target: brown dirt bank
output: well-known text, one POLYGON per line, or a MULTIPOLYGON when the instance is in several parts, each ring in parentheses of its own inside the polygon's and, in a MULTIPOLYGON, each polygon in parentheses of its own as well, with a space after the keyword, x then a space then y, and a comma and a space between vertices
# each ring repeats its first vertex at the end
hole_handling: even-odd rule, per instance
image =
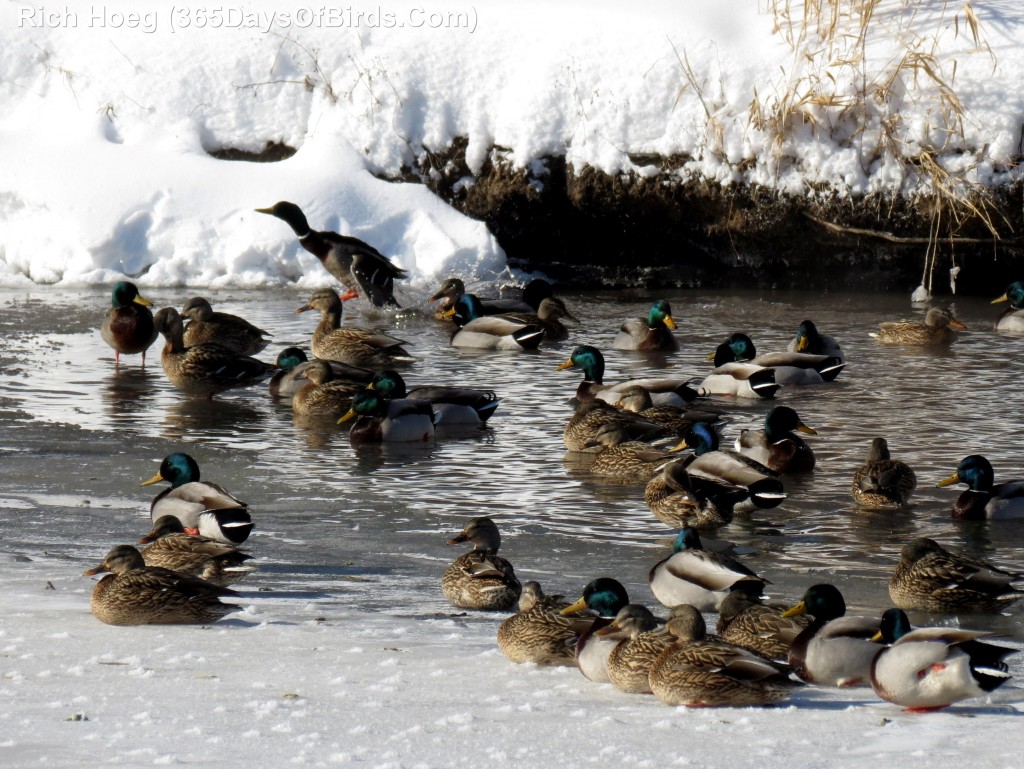
MULTIPOLYGON (((632 157, 637 167, 655 167, 658 173, 609 175, 590 167, 576 169, 562 157, 549 157, 527 170, 514 168, 501 147, 494 147, 480 174, 474 178, 465 162, 465 140, 459 140, 443 152, 424 152, 416 167, 406 168, 396 181, 421 182, 468 215, 486 222, 515 266, 543 272, 560 281, 583 287, 641 286, 806 288, 910 291, 920 283, 937 208, 935 198, 849 197, 826 190, 809 190, 806 195, 792 196, 759 186, 724 185, 678 174, 687 157, 632 157)), ((934 291, 947 293, 949 267, 959 265, 958 293, 994 294, 1024 276, 1024 249, 1021 186, 987 191, 987 215, 999 239, 980 217, 941 207, 934 291)))

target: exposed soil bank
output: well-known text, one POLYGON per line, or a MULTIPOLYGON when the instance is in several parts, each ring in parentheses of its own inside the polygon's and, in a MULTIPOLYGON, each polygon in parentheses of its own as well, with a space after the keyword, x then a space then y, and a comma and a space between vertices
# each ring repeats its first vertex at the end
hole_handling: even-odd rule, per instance
MULTIPOLYGON (((607 287, 616 285, 854 289, 910 291, 921 282, 936 203, 929 199, 846 197, 827 191, 810 191, 804 196, 785 195, 764 187, 747 187, 686 178, 677 173, 686 157, 633 157, 633 162, 645 172, 612 176, 590 168, 576 169, 562 157, 549 157, 525 171, 502 161, 503 150, 496 147, 476 178, 465 165, 465 141, 457 141, 447 151, 422 155, 417 168, 406 168, 400 180, 421 182, 468 215, 486 221, 515 266, 543 272, 574 285, 607 287)), ((993 191, 988 210, 1001 238, 997 243, 980 217, 961 222, 950 243, 945 210, 934 278, 935 293, 947 292, 950 266, 962 267, 957 280, 958 293, 994 294, 1024 275, 1024 243, 1021 239, 1022 189, 1017 186, 993 191)))

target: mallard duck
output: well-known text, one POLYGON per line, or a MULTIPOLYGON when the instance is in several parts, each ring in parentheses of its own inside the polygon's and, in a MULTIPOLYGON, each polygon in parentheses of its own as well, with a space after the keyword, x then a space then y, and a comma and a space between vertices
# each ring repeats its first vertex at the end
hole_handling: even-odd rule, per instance
POLYGON ((102 622, 113 625, 174 624, 203 624, 213 622, 232 612, 242 610, 239 605, 221 603, 220 598, 238 595, 234 590, 163 568, 147 566, 138 550, 130 545, 122 545, 111 549, 101 564, 84 572, 85 577, 111 571, 97 583, 92 592, 90 604, 92 613, 102 622))
POLYGON ((576 401, 581 404, 588 403, 596 398, 611 404, 617 404, 621 397, 622 390, 639 385, 649 391, 654 404, 683 406, 699 397, 698 393, 690 384, 690 380, 679 378, 645 379, 630 380, 614 384, 604 384, 605 361, 603 354, 595 347, 588 345, 579 345, 573 351, 568 359, 555 369, 564 370, 576 367, 583 371, 584 377, 576 392, 576 401))
POLYGON ((562 615, 569 615, 586 609, 597 614, 592 624, 577 638, 575 653, 576 664, 585 677, 596 682, 610 682, 607 671, 607 660, 608 656, 619 640, 603 637, 595 632, 608 625, 621 609, 629 603, 628 595, 624 587, 617 580, 603 577, 591 581, 584 588, 580 597, 576 602, 561 610, 562 615))
POLYGON ((673 543, 673 553, 653 566, 649 573, 648 578, 652 593, 659 602, 668 607, 689 604, 701 611, 715 611, 733 588, 742 583, 750 589, 760 592, 768 581, 731 557, 704 549, 698 531, 692 527, 682 528, 673 543))
POLYGON ((253 571, 253 567, 244 563, 253 557, 231 545, 206 537, 186 534, 180 521, 174 516, 166 515, 160 517, 154 524, 151 531, 137 543, 149 545, 140 552, 147 566, 163 568, 190 576, 201 578, 219 586, 226 586, 234 583, 253 571))
POLYGON ((661 469, 661 465, 672 458, 668 452, 656 448, 647 443, 630 439, 630 433, 621 422, 606 422, 599 427, 595 435, 583 445, 584 449, 600 448, 589 469, 592 474, 607 478, 614 478, 622 480, 631 480, 637 483, 646 483, 661 469))
POLYGON ((190 319, 184 330, 184 342, 187 347, 213 342, 227 348, 240 355, 252 356, 265 349, 270 340, 264 338, 272 335, 235 315, 213 311, 210 302, 203 297, 193 297, 186 302, 181 312, 181 317, 190 319))
POLYGON ((114 287, 112 293, 112 306, 106 313, 100 329, 101 337, 115 352, 115 365, 119 364, 120 354, 142 354, 142 364, 145 365, 145 353, 157 338, 158 334, 150 308, 152 303, 140 295, 135 284, 128 282, 118 282, 114 287))
POLYGON ((438 424, 445 427, 455 425, 482 425, 491 417, 501 401, 493 391, 473 388, 438 386, 418 386, 408 390, 405 382, 399 373, 393 370, 385 370, 374 375, 368 386, 388 398, 397 399, 406 398, 429 401, 438 417, 438 424))
POLYGON ((715 367, 711 374, 720 374, 749 371, 750 366, 774 369, 774 382, 782 386, 802 386, 834 381, 845 366, 845 362, 838 357, 795 352, 783 352, 758 354, 750 337, 741 333, 734 333, 708 357, 714 361, 715 367))
POLYGON ((693 453, 685 465, 686 472, 692 477, 745 490, 749 497, 749 506, 765 509, 778 506, 787 497, 778 472, 741 453, 719 449, 719 436, 713 426, 706 423, 695 423, 686 433, 683 439, 672 451, 677 452, 689 447, 693 453))
POLYGON ((834 337, 820 334, 812 320, 803 320, 799 326, 794 338, 787 346, 788 351, 835 357, 845 362, 845 355, 834 337))
MULTIPOLYGON (((482 314, 489 315, 516 312, 537 312, 543 299, 554 296, 551 284, 542 279, 533 279, 523 289, 521 299, 501 298, 494 299, 479 298, 482 314)), ((440 289, 427 300, 431 302, 440 301, 435 317, 440 320, 445 319, 445 311, 453 307, 458 299, 467 292, 464 282, 458 278, 450 278, 445 280, 440 289)))
POLYGON ((1024 596, 1024 592, 1015 588, 1011 583, 1024 579, 1024 575, 999 568, 991 564, 956 551, 948 551, 930 538, 918 538, 903 546, 900 560, 889 580, 889 594, 895 605, 901 609, 943 613, 974 612, 999 612, 1024 596))
POLYGON ((373 247, 361 240, 329 231, 312 231, 304 214, 296 204, 282 200, 269 208, 255 210, 258 212, 274 216, 286 222, 294 231, 304 249, 318 258, 325 269, 349 289, 344 299, 362 297, 377 307, 399 307, 393 293, 394 280, 407 277, 407 273, 373 247))
MULTIPOLYGON (((288 347, 280 352, 276 362, 279 369, 270 380, 268 385, 271 396, 278 398, 291 398, 309 381, 303 374, 310 363, 303 349, 296 347, 288 347)), ((352 366, 334 361, 325 361, 330 367, 334 380, 344 380, 368 386, 375 373, 368 369, 352 366)))
POLYGON ((694 607, 684 605, 677 608, 667 624, 667 631, 675 637, 675 642, 662 652, 650 668, 649 675, 650 688, 656 697, 666 704, 693 707, 742 707, 772 704, 788 696, 800 685, 789 677, 790 669, 785 665, 771 661, 739 646, 707 637, 705 620, 694 607))
POLYGON ((746 584, 741 582, 719 605, 719 617, 716 629, 723 640, 751 650, 769 659, 786 660, 793 641, 811 622, 810 615, 783 617, 784 607, 765 605, 756 591, 748 590, 746 584))
POLYGON ((830 584, 819 584, 808 588, 800 602, 782 613, 785 618, 810 614, 814 619, 793 641, 789 649, 788 660, 797 676, 806 682, 824 686, 848 687, 870 685, 870 664, 881 647, 872 641, 879 628, 879 617, 845 616, 846 608, 845 601, 839 590, 830 584))
POLYGON ((568 421, 563 431, 563 442, 567 450, 588 453, 598 453, 604 445, 598 440, 598 434, 606 425, 615 424, 631 440, 649 441, 670 436, 671 432, 663 427, 634 414, 622 411, 602 401, 595 400, 578 407, 568 421))
POLYGON ((566 616, 561 613, 569 604, 563 600, 561 595, 545 596, 538 582, 532 581, 523 584, 519 604, 519 611, 503 621, 497 632, 497 641, 500 651, 511 661, 517 663, 531 662, 542 666, 575 666, 575 639, 594 623, 594 617, 589 614, 576 613, 572 616, 566 616))
POLYGON ((358 443, 427 442, 434 438, 436 416, 429 401, 406 399, 387 399, 374 390, 366 389, 353 393, 351 408, 338 421, 339 425, 358 418, 351 428, 349 435, 351 442, 358 443))
POLYGON ((913 470, 904 462, 892 459, 885 438, 875 437, 872 441, 865 464, 855 471, 851 491, 855 502, 862 507, 875 509, 907 506, 910 497, 916 488, 916 476, 913 470))
POLYGON ((686 471, 686 467, 693 459, 689 458, 666 462, 655 473, 645 486, 645 503, 657 519, 676 529, 691 527, 703 531, 717 528, 730 524, 733 518, 735 506, 749 496, 748 490, 691 476, 686 471))
POLYGON ((501 542, 500 533, 493 520, 487 517, 479 517, 469 520, 460 534, 448 541, 449 546, 469 541, 473 543, 473 549, 458 558, 445 569, 441 581, 442 590, 446 598, 459 608, 482 610, 507 610, 518 602, 521 592, 521 586, 511 563, 497 555, 501 542))
POLYGON ((685 407, 670 405, 654 405, 652 396, 645 386, 631 385, 620 389, 617 405, 621 409, 637 414, 643 418, 667 428, 680 437, 696 422, 721 423, 721 412, 703 406, 697 407, 692 404, 685 407))
POLYGON ((950 345, 956 338, 955 330, 964 330, 966 326, 954 318, 948 309, 933 307, 927 313, 923 323, 917 321, 885 322, 880 324, 878 332, 870 334, 881 343, 925 346, 936 345, 950 345))
POLYGON ((365 389, 364 385, 349 381, 335 379, 333 370, 327 361, 316 360, 309 363, 300 376, 308 381, 294 396, 292 400, 293 412, 298 415, 337 419, 351 409, 352 398, 355 393, 365 389))
POLYGON ((650 693, 648 673, 654 661, 674 639, 659 626, 659 622, 647 608, 638 604, 629 604, 619 611, 612 623, 598 630, 598 634, 608 639, 619 639, 609 654, 606 665, 607 673, 611 683, 619 690, 629 693, 650 693))
POLYGON ((317 358, 376 370, 393 367, 398 364, 408 363, 414 360, 402 346, 407 343, 386 333, 371 331, 353 326, 340 326, 343 310, 342 301, 334 291, 329 289, 321 289, 314 292, 307 304, 297 309, 296 314, 316 309, 321 312, 321 318, 312 336, 311 349, 317 358))
POLYGON ((479 299, 472 294, 463 294, 445 314, 445 317, 453 319, 458 328, 452 335, 450 342, 451 346, 480 349, 525 350, 537 348, 544 338, 544 330, 542 326, 514 314, 503 314, 485 315, 482 310, 479 299))
POLYGON ((912 629, 905 613, 898 608, 888 610, 883 614, 878 639, 887 645, 875 658, 871 672, 872 687, 880 698, 901 706, 912 712, 924 712, 942 709, 962 700, 986 695, 1005 683, 1011 678, 1004 658, 1020 650, 981 641, 994 634, 948 627, 935 627, 912 629))
POLYGON ((1011 480, 998 485, 994 485, 994 470, 987 459, 980 455, 969 455, 960 461, 954 474, 938 483, 937 486, 944 487, 958 483, 966 483, 969 488, 963 492, 954 504, 952 518, 957 519, 973 520, 992 519, 1017 519, 1024 518, 1024 480, 1011 480))
POLYGON ((664 300, 658 300, 651 306, 647 318, 634 318, 626 320, 621 326, 612 343, 614 349, 646 352, 651 351, 671 352, 679 349, 678 343, 671 331, 677 327, 672 315, 670 304, 664 300))
POLYGON ((154 319, 155 328, 167 339, 161 357, 164 370, 168 378, 175 387, 188 393, 212 398, 213 394, 235 388, 249 386, 267 379, 276 368, 255 358, 239 355, 226 348, 214 343, 185 347, 183 339, 183 328, 180 316, 174 308, 164 308, 159 310, 154 319))
POLYGON ((1009 302, 1009 306, 996 320, 994 324, 994 330, 1010 332, 1024 332, 1024 283, 1018 281, 1010 284, 1005 293, 991 302, 994 304, 1004 302, 1009 302))
POLYGON ((815 455, 809 446, 794 431, 816 436, 817 431, 803 423, 796 411, 786 405, 772 408, 766 415, 763 430, 742 429, 735 443, 735 451, 777 472, 786 473, 810 472, 815 466, 815 455))
POLYGON ((171 487, 158 494, 151 503, 151 519, 154 523, 166 514, 178 519, 187 533, 200 535, 233 545, 240 544, 247 539, 253 527, 247 504, 239 500, 217 484, 201 481, 199 466, 192 457, 183 453, 175 453, 164 458, 157 474, 143 482, 141 487, 164 481, 171 483, 171 487))

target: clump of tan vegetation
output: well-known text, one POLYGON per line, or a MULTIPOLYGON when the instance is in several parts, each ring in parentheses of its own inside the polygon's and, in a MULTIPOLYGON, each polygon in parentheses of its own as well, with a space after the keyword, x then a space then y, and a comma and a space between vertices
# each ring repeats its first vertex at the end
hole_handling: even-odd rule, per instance
POLYGON ((786 143, 796 130, 811 131, 857 152, 865 173, 880 163, 901 176, 904 189, 918 197, 920 206, 932 215, 922 284, 930 289, 939 244, 956 245, 966 224, 983 223, 995 244, 1000 238, 991 191, 972 177, 973 168, 964 158, 984 159, 986 148, 969 146, 967 128, 972 118, 955 90, 958 56, 988 56, 995 67, 995 59, 971 2, 958 3, 923 0, 768 0, 768 10, 775 22, 775 31, 790 47, 794 55, 769 94, 755 94, 750 107, 750 126, 767 133, 772 143, 771 161, 777 174, 795 160, 786 143), (925 124, 909 125, 900 114, 912 103, 914 115, 926 114, 925 124), (951 31, 958 52, 949 52, 951 31), (880 49, 896 53, 879 56, 880 49))

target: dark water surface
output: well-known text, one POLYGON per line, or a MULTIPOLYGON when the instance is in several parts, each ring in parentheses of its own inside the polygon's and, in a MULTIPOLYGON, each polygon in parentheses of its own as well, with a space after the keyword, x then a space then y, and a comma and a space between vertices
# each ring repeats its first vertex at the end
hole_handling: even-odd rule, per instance
MULTIPOLYGON (((257 528, 247 544, 262 565, 250 589, 267 588, 283 596, 322 595, 354 581, 374 587, 338 600, 366 610, 447 612, 438 587, 440 570, 457 552, 444 544, 468 516, 492 515, 503 531, 504 550, 524 579, 537 579, 553 591, 573 593, 594 576, 616 575, 639 601, 654 604, 646 584, 647 570, 666 553, 671 533, 645 508, 642 487, 609 485, 590 478, 576 456, 567 456, 560 438, 580 372, 554 370, 578 342, 606 350, 607 382, 665 371, 698 378, 709 370, 705 356, 732 331, 747 331, 762 352, 783 349, 804 317, 839 339, 849 366, 833 385, 784 389, 773 403, 791 404, 820 435, 809 439, 819 460, 813 476, 787 482, 789 499, 779 508, 738 519, 715 536, 735 542, 748 565, 772 581, 772 596, 794 601, 812 582, 835 581, 857 611, 888 606, 886 582, 904 542, 924 535, 1021 569, 1024 522, 955 524, 949 507, 961 489, 935 489, 965 454, 985 453, 1001 481, 1024 476, 1020 434, 1024 398, 1019 385, 1021 340, 990 331, 997 310, 980 298, 958 299, 952 308, 969 329, 950 350, 884 348, 867 335, 880 321, 924 316, 904 295, 669 292, 682 351, 659 361, 608 349, 622 318, 644 314, 653 296, 637 292, 564 295, 570 310, 584 322, 566 342, 526 354, 456 350, 448 346, 448 328, 423 315, 361 317, 348 302, 349 322, 378 326, 406 339, 419 359, 405 374, 408 384, 453 383, 494 389, 503 400, 488 429, 425 446, 353 449, 341 427, 296 424, 289 405, 274 403, 263 387, 223 394, 210 401, 185 398, 167 382, 156 344, 142 369, 138 355, 126 357, 118 370, 98 331, 109 291, 40 289, 0 292, 0 550, 9 555, 52 559, 71 573, 95 564, 112 545, 136 540, 147 528, 152 488, 138 488, 168 452, 187 451, 198 459, 205 479, 216 481, 251 504, 257 528), (894 456, 912 464, 920 482, 911 511, 859 512, 849 494, 851 478, 875 435, 886 436, 894 456)), ((293 313, 309 292, 269 290, 209 292, 215 309, 239 314, 274 333, 274 343, 261 357, 270 361, 284 345, 308 345, 316 319, 293 313)), ((772 401, 738 407, 724 435, 759 424, 772 401)), ((1009 617, 971 618, 969 624, 1019 634, 1019 608, 1009 617)), ((181 306, 194 291, 161 289, 142 292, 158 306, 181 306)))

